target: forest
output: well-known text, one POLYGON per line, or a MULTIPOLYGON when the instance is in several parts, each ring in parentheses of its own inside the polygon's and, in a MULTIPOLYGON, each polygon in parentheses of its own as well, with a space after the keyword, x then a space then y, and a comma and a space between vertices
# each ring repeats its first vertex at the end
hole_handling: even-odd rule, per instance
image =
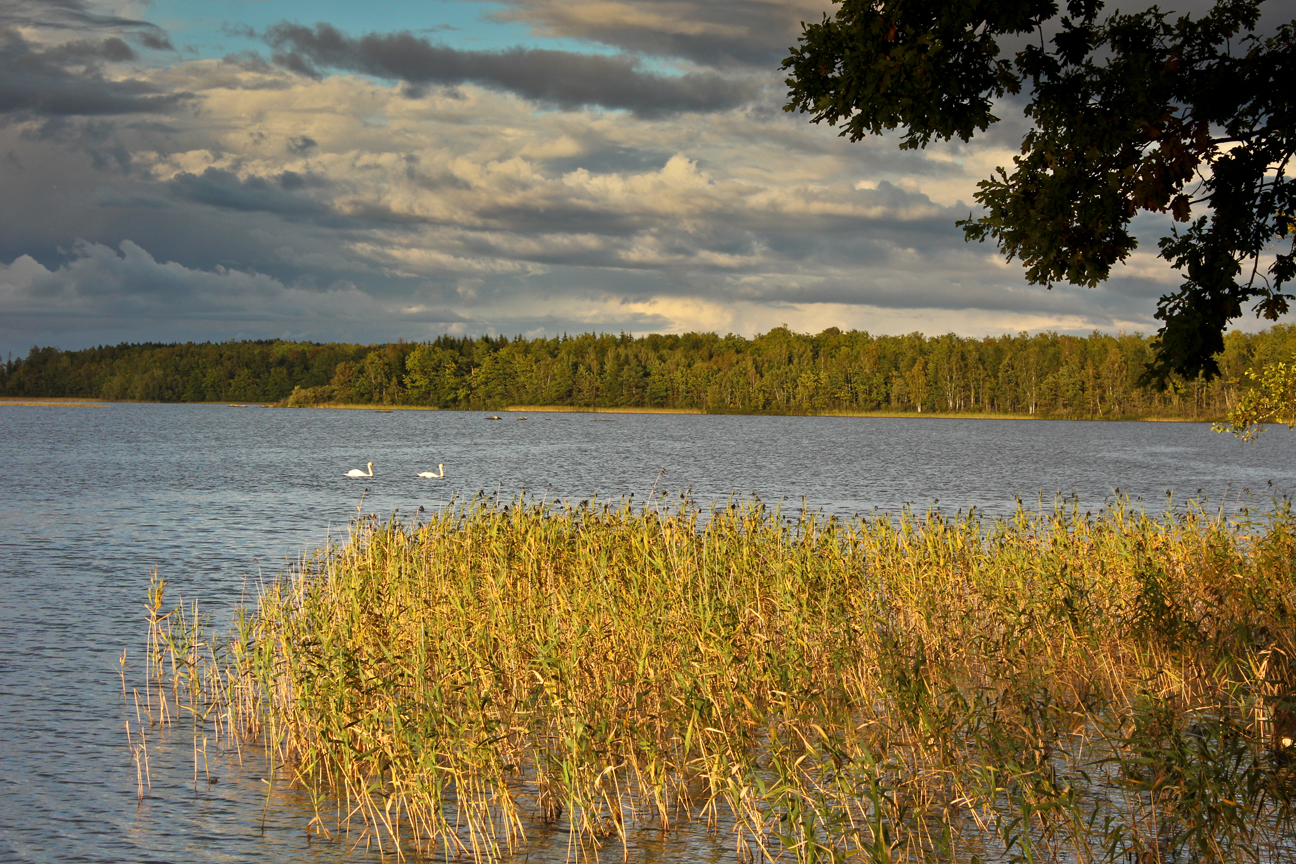
POLYGON ((1154 357, 1151 338, 1138 334, 1073 336, 1049 332, 978 338, 914 333, 897 337, 831 328, 812 336, 779 327, 751 338, 702 332, 671 335, 588 334, 550 338, 442 336, 430 342, 365 345, 267 340, 194 344, 125 344, 70 351, 34 346, 25 358, 8 360, 0 368, 0 397, 94 398, 117 401, 266 403, 289 406, 370 405, 496 410, 511 406, 556 406, 776 414, 863 413, 947 413, 1079 418, 1217 419, 1227 413, 1248 385, 1245 370, 1296 356, 1296 325, 1277 325, 1260 333, 1231 332, 1217 358, 1222 373, 1212 380, 1172 378, 1164 390, 1140 386, 1139 379, 1154 357))

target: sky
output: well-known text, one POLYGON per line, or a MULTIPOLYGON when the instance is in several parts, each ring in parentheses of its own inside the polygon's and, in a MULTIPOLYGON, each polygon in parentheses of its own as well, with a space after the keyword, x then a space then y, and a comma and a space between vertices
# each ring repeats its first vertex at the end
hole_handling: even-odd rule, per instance
MULTIPOLYGON (((33 344, 73 349, 103 344, 273 338, 368 343, 467 335, 717 331, 751 336, 782 324, 809 333, 833 326, 876 333, 1155 332, 1155 301, 1180 280, 1154 252, 1169 223, 1158 215, 1137 218, 1141 248, 1099 289, 1033 286, 990 245, 968 244, 954 222, 973 213, 976 183, 1016 153, 1026 128, 1018 105, 998 105, 999 124, 972 140, 901 152, 895 134, 853 143, 782 109, 787 91, 779 65, 805 22, 833 10, 825 0, 161 0, 0 0, 0 356, 23 356, 33 344)), ((1266 21, 1296 4, 1268 3, 1266 21)), ((1249 313, 1238 325, 1260 329, 1249 313)))

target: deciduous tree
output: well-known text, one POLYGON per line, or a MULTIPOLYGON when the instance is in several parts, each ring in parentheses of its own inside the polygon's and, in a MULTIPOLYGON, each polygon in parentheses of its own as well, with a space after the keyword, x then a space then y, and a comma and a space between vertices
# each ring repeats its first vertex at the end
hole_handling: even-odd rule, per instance
POLYGON ((1215 376, 1224 328, 1253 300, 1256 313, 1274 320, 1289 308, 1284 286, 1295 276, 1296 190, 1287 173, 1296 143, 1294 24, 1283 24, 1270 39, 1255 36, 1261 0, 1220 0, 1201 18, 1151 10, 1103 17, 1100 0, 1067 0, 1064 15, 1055 0, 840 0, 836 14, 807 26, 783 66, 790 73, 787 109, 809 113, 813 121, 838 125, 852 141, 888 130, 903 129, 901 148, 922 148, 935 138, 968 140, 997 121, 995 102, 1028 90, 1025 112, 1032 124, 1010 169, 1001 167, 978 185, 982 214, 959 223, 969 240, 994 240, 1005 255, 1022 260, 1029 281, 1048 286, 1063 282, 1094 287, 1138 246, 1130 222, 1139 212, 1167 213, 1173 220, 1159 252, 1184 278, 1178 290, 1162 297, 1155 316, 1163 322, 1148 380, 1164 383, 1170 374, 1215 376), (1004 45, 1030 39, 1010 55, 1004 45))

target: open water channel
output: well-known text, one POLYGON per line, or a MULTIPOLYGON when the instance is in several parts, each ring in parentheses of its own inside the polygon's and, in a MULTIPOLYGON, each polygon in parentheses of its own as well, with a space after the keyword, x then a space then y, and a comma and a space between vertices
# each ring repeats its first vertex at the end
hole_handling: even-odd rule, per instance
MULTIPOLYGON (((0 861, 323 862, 379 860, 376 852, 306 837, 307 808, 299 793, 266 786, 262 761, 210 753, 208 769, 219 782, 194 788, 191 738, 184 731, 156 734, 150 745, 151 792, 141 803, 124 726, 135 710, 123 704, 119 657, 126 650, 126 684, 142 681, 146 589, 155 570, 169 581, 167 601, 198 599, 220 626, 235 606, 299 555, 345 533, 364 491, 364 512, 410 514, 483 493, 506 503, 522 493, 565 501, 691 496, 702 504, 756 495, 768 503, 845 515, 933 506, 1001 515, 1066 496, 1095 511, 1119 493, 1154 511, 1200 496, 1228 514, 1296 494, 1296 439, 1283 428, 1247 445, 1199 424, 538 413, 534 414, 451 412, 280 410, 252 407, 110 404, 63 407, 0 405, 0 848, 0 861), (375 476, 355 481, 343 473, 371 461, 375 476), (445 463, 445 479, 424 481, 414 475, 445 463)), ((688 828, 667 836, 648 829, 632 834, 631 861, 733 861, 727 838, 688 828)), ((569 849, 560 830, 536 835, 525 861, 563 862, 569 849)), ((620 861, 619 846, 604 858, 620 861)))

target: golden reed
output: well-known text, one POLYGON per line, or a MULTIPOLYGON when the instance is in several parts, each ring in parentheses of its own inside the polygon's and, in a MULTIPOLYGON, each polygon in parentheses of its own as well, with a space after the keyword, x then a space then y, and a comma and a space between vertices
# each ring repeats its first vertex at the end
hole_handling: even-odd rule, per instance
POLYGON ((1064 506, 1002 520, 934 512, 846 519, 786 515, 753 501, 714 510, 525 504, 499 508, 474 500, 414 524, 360 518, 346 541, 321 550, 269 586, 217 644, 195 608, 161 616, 161 589, 151 598, 156 672, 230 746, 259 741, 318 802, 309 830, 330 838, 344 833, 398 854, 442 854, 480 862, 506 859, 549 823, 571 828, 573 859, 624 857, 632 828, 698 818, 730 837, 738 861, 1271 861, 1292 860, 1296 670, 1296 520, 1285 506, 1262 518, 1228 520, 1193 505, 1158 517, 1120 505, 1094 515, 1064 506))

